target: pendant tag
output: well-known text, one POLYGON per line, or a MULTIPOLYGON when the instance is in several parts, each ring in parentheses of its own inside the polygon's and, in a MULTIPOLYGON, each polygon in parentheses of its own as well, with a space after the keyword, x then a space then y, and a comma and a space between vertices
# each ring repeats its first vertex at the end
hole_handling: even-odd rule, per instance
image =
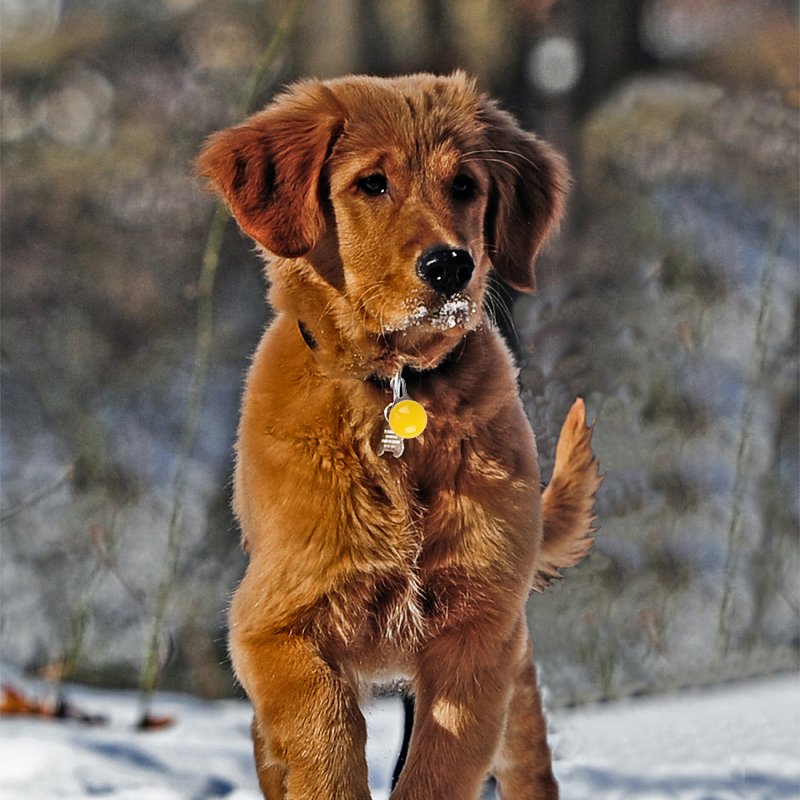
POLYGON ((423 433, 427 423, 427 415, 422 405, 411 399, 408 395, 405 382, 400 371, 389 381, 393 394, 393 401, 384 409, 384 416, 388 424, 383 433, 378 455, 382 455, 388 452, 398 458, 404 453, 404 439, 415 438, 423 433))

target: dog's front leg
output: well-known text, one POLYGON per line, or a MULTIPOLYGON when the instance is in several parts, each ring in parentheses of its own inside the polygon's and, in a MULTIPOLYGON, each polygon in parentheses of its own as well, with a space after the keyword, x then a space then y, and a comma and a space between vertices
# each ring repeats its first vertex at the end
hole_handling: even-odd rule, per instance
POLYGON ((502 733, 505 715, 514 677, 510 669, 523 643, 524 631, 519 625, 506 641, 488 641, 485 626, 477 625, 472 632, 461 627, 435 639, 419 657, 415 682, 416 701, 414 726, 408 758, 391 800, 476 800, 487 776, 502 733))
POLYGON ((322 658, 313 642, 299 636, 285 635, 264 636, 238 635, 234 632, 231 642, 231 650, 236 671, 255 708, 254 741, 260 784, 267 800, 370 800, 365 752, 366 726, 358 705, 355 689, 345 677, 339 674, 322 658))

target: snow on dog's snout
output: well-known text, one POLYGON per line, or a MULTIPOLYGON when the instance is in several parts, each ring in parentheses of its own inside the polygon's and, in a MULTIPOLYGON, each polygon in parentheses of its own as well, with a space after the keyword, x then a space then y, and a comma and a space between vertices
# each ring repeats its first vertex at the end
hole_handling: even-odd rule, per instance
POLYGON ((393 331, 402 331, 413 327, 425 325, 441 330, 448 330, 458 327, 468 327, 474 318, 479 312, 479 307, 469 296, 459 293, 437 304, 433 305, 412 301, 407 304, 408 309, 399 322, 392 326, 393 331))

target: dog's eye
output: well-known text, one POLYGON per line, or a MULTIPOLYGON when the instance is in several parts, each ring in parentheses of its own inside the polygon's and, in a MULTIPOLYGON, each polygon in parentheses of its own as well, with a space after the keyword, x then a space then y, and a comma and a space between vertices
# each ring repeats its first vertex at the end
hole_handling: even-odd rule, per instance
POLYGON ((451 193, 454 198, 458 200, 467 201, 473 199, 477 192, 477 185, 473 178, 464 174, 459 174, 454 179, 451 185, 451 193))
POLYGON ((357 180, 356 184, 359 189, 366 194, 372 196, 378 196, 386 193, 388 189, 388 183, 386 177, 378 172, 361 178, 357 180))

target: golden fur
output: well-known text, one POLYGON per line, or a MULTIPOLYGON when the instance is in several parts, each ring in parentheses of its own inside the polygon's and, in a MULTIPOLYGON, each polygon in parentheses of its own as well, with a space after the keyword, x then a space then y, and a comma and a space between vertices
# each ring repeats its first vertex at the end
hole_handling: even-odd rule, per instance
POLYGON ((582 403, 576 402, 561 436, 553 480, 542 498, 534 437, 519 399, 513 358, 483 309, 492 268, 514 288, 532 291, 534 257, 561 214, 568 177, 561 157, 476 90, 474 82, 459 72, 449 77, 415 75, 393 79, 358 77, 298 83, 243 124, 209 138, 198 165, 225 199, 241 227, 269 256, 270 301, 277 314, 258 347, 247 380, 238 439, 234 505, 250 562, 232 601, 230 647, 236 673, 256 708, 253 730, 261 788, 269 800, 368 800, 360 692, 373 681, 401 674, 409 679, 416 698, 416 718, 408 759, 392 800, 470 800, 489 772, 496 773, 503 798, 557 798, 525 620, 525 599, 589 550, 594 492, 599 482, 582 403), (428 429, 397 458, 377 455, 390 394, 385 381, 404 367, 410 395, 428 410, 428 429), (421 254, 436 246, 463 248, 475 262, 469 285, 447 299, 421 280, 416 267, 421 254))

